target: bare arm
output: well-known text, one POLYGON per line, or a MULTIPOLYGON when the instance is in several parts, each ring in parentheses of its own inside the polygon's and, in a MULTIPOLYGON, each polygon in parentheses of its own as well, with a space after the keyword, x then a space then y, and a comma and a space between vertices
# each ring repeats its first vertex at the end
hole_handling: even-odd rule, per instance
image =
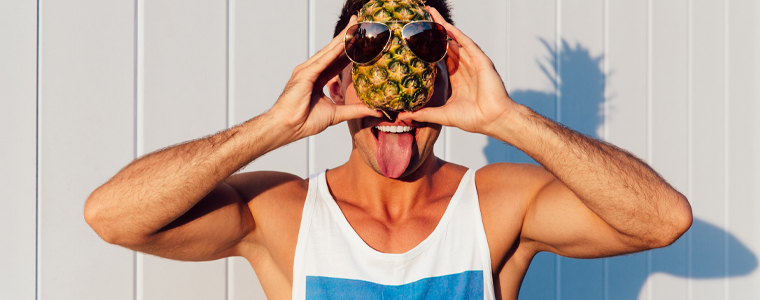
POLYGON ((544 166, 553 176, 544 177, 545 184, 530 201, 523 224, 522 237, 543 243, 546 247, 541 249, 572 257, 595 257, 613 255, 669 245, 684 233, 691 224, 691 211, 688 201, 646 164, 634 156, 612 145, 588 137, 557 124, 522 106, 518 106, 500 131, 494 132, 494 137, 517 146, 544 166))
MULTIPOLYGON (((436 21, 444 25, 455 41, 450 44, 447 62, 453 94, 446 104, 440 107, 425 108, 413 113, 401 113, 398 118, 436 123, 490 136, 518 147, 544 166, 549 171, 532 169, 521 174, 525 189, 531 192, 524 197, 524 217, 520 238, 527 242, 534 242, 535 251, 552 251, 559 254, 576 257, 594 257, 626 253, 670 244, 690 227, 692 215, 688 202, 648 166, 633 156, 613 146, 585 136, 561 126, 512 101, 491 61, 473 41, 456 28, 445 22, 434 9, 430 10, 436 21)), ((499 193, 488 193, 505 199, 513 192, 502 189, 499 193)), ((502 178, 498 173, 499 166, 489 169, 494 176, 502 178)))
MULTIPOLYGON (((91 194, 85 206, 85 220, 104 240, 137 250, 166 257, 187 260, 208 260, 235 254, 235 246, 255 227, 248 203, 254 195, 247 194, 242 190, 261 190, 292 180, 291 176, 279 176, 282 180, 268 180, 258 175, 229 178, 233 173, 267 152, 302 138, 319 133, 328 127, 346 120, 368 116, 379 116, 380 112, 372 110, 363 105, 336 105, 323 94, 323 87, 350 62, 343 54, 340 35, 319 52, 295 69, 283 93, 270 111, 234 128, 214 135, 161 150, 134 161, 91 194), (248 179, 242 183, 240 178, 248 179)), ((352 19, 349 26, 356 22, 352 19)))
POLYGON ((198 248, 198 257, 213 256, 224 250, 250 230, 252 223, 244 201, 236 191, 223 180, 248 163, 283 143, 284 127, 278 126, 270 115, 264 114, 230 130, 208 137, 178 145, 149 154, 131 163, 105 184, 94 191, 88 199, 85 209, 86 220, 104 240, 140 251, 159 254, 182 245, 191 238, 188 233, 179 233, 177 229, 183 226, 202 225, 187 232, 193 232, 198 236, 213 237, 198 248), (174 234, 174 241, 166 239, 169 231, 174 234), (191 217, 202 222, 191 223, 191 217))

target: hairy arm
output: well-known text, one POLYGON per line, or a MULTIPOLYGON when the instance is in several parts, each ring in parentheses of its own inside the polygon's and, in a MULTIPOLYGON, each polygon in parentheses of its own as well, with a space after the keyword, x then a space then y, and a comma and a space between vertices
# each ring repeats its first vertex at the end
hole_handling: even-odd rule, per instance
POLYGON ((85 205, 85 219, 106 242, 122 245, 135 250, 172 258, 192 260, 214 259, 224 255, 254 226, 245 199, 229 184, 224 181, 233 173, 265 153, 287 142, 284 126, 276 126, 277 122, 267 113, 232 129, 204 138, 184 143, 149 154, 131 163, 91 194, 85 205))
POLYGON ((644 162, 629 153, 614 146, 578 133, 553 122, 522 106, 517 106, 503 125, 493 133, 494 137, 514 145, 524 151, 545 167, 552 175, 536 173, 535 179, 542 184, 528 204, 521 237, 541 243, 540 249, 572 257, 599 257, 632 252, 669 245, 679 237, 690 227, 692 219, 690 206, 685 197, 674 189, 644 162))

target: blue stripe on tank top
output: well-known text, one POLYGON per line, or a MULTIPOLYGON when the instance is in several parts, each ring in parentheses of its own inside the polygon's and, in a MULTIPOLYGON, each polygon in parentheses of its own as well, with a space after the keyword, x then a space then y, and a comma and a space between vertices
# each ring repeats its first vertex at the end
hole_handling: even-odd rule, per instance
POLYGON ((467 271, 462 273, 426 278, 410 283, 402 285, 384 285, 360 280, 313 276, 306 276, 306 300, 345 299, 393 299, 416 300, 453 299, 475 299, 482 300, 484 294, 483 271, 467 271))

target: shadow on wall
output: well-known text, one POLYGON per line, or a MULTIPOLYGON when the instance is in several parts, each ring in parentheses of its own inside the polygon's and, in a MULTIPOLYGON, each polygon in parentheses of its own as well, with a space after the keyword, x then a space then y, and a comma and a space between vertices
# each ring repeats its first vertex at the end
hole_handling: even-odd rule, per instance
MULTIPOLYGON (((703 279, 732 277, 749 274, 757 268, 758 263, 756 255, 730 233, 696 218, 689 232, 670 247, 615 258, 584 260, 566 258, 547 253, 541 253, 535 257, 525 278, 519 299, 554 299, 559 295, 563 300, 594 299, 611 299, 634 300, 638 298, 648 278, 655 273, 662 273, 677 277, 703 279), (688 260, 688 242, 689 238, 691 242, 691 266, 688 260)), ((579 45, 572 46, 563 40, 559 57, 560 71, 555 82, 557 52, 545 40, 541 40, 549 53, 546 63, 538 62, 539 67, 561 94, 558 116, 557 96, 552 92, 518 90, 510 93, 514 100, 531 108, 541 114, 589 136, 598 137, 597 130, 603 122, 604 87, 606 76, 601 68, 602 57, 592 57, 588 50, 579 45)), ((535 161, 519 150, 500 141, 490 138, 484 152, 489 163, 509 161, 535 163, 535 161)))

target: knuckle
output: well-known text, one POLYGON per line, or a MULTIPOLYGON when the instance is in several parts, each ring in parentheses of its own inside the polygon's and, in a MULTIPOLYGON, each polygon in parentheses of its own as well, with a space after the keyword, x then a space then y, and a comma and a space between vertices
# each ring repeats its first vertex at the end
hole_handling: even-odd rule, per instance
POLYGON ((293 71, 291 75, 291 78, 293 78, 297 76, 302 70, 304 68, 303 65, 303 64, 296 66, 293 71))

